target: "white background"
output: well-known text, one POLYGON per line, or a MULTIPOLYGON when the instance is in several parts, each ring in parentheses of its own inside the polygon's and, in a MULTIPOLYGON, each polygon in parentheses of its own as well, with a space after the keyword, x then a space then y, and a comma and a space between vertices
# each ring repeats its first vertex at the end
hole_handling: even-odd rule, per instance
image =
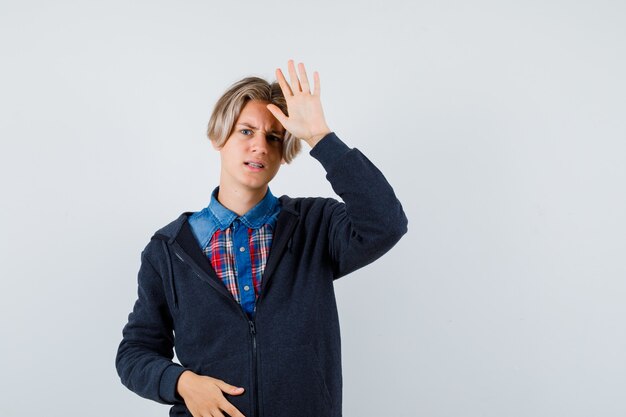
MULTIPOLYGON (((166 416, 168 408, 136 396, 121 385, 113 364, 122 329, 135 298, 139 254, 154 231, 184 212, 202 209, 218 179, 218 157, 203 134, 215 99, 234 81, 252 74, 272 79, 274 69, 293 57, 321 73, 323 101, 329 125, 349 144, 362 150, 385 173, 404 205, 410 222, 408 235, 380 261, 336 282, 343 335, 344 381, 344 416, 515 417, 538 416, 626 416, 626 218, 626 7, 622 1, 317 1, 313 2, 111 1, 3 1, 0 7, 0 93, 1 277, 0 416, 166 416)), ((321 166, 305 152, 291 165, 283 168, 271 186, 275 195, 332 196, 321 166)))

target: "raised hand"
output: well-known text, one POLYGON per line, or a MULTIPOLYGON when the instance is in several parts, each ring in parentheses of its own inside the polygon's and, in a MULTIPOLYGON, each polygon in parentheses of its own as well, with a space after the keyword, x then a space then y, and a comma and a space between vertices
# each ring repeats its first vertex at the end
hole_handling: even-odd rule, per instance
POLYGON ((281 89, 286 99, 289 116, 287 116, 274 104, 267 104, 268 110, 276 117, 286 130, 295 136, 305 141, 312 147, 327 134, 331 132, 325 121, 320 98, 320 81, 318 72, 314 72, 314 84, 313 93, 311 91, 304 64, 298 63, 298 76, 293 60, 288 60, 288 68, 290 83, 286 80, 280 68, 276 69, 276 76, 281 89))

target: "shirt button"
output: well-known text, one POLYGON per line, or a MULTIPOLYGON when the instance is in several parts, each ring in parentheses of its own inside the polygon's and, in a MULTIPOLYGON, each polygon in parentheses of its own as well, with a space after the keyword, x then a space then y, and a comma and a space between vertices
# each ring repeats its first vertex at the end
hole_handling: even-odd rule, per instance
POLYGON ((243 247, 241 247, 239 248, 240 252, 245 252, 245 248, 243 247))
POLYGON ((244 288, 245 291, 247 291, 251 288, 247 285, 245 285, 244 288))

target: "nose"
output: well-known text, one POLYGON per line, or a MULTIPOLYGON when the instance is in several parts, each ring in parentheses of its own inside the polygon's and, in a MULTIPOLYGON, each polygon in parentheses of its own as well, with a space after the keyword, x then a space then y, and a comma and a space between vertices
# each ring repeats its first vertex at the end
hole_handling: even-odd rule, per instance
POLYGON ((266 154, 268 149, 267 150, 268 144, 266 134, 262 132, 257 132, 254 136, 251 143, 251 151, 257 153, 266 154))

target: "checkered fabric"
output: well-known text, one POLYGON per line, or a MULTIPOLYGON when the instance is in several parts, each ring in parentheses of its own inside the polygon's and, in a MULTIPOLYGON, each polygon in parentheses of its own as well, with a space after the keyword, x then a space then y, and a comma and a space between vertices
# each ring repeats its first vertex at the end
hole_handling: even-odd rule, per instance
MULTIPOLYGON (((214 270, 237 302, 241 304, 241 298, 237 283, 238 272, 235 257, 233 239, 233 232, 232 225, 223 231, 219 229, 216 230, 207 246, 203 251, 209 259, 214 270)), ((271 246, 273 233, 270 224, 266 224, 257 229, 248 228, 248 253, 250 258, 252 278, 255 294, 255 299, 259 297, 262 281, 262 277, 265 267, 271 246)))

